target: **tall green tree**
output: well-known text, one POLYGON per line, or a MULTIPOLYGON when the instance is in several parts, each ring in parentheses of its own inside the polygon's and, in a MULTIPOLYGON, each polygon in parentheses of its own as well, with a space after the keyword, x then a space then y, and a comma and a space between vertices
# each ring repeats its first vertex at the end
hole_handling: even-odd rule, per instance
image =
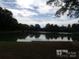
POLYGON ((79 0, 48 0, 47 3, 48 5, 52 5, 53 2, 55 6, 61 6, 61 8, 56 12, 56 16, 60 16, 60 14, 64 14, 67 10, 68 12, 68 14, 67 15, 71 17, 75 16, 75 18, 78 18, 79 16, 79 0), (64 4, 64 5, 63 6, 63 4, 64 4))
POLYGON ((28 28, 28 26, 23 24, 19 24, 17 20, 17 19, 14 18, 12 12, 6 9, 3 9, 1 6, 0 9, 0 30, 5 30, 3 31, 9 30, 7 31, 11 30, 9 31, 16 30, 24 30, 28 28))

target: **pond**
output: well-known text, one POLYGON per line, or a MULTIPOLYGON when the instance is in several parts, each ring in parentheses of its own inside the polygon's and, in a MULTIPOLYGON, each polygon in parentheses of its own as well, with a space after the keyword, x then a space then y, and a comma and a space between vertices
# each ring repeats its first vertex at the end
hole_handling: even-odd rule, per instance
POLYGON ((71 37, 63 36, 65 37, 61 36, 63 37, 59 36, 55 36, 54 34, 34 34, 36 35, 31 34, 29 35, 23 39, 19 39, 21 38, 17 39, 17 42, 26 42, 39 41, 54 41, 52 42, 57 41, 63 41, 64 43, 64 41, 68 42, 72 42, 73 41, 71 37))
POLYGON ((18 34, 0 34, 0 59, 7 59, 5 58, 10 59, 79 59, 79 35, 77 34, 65 34, 49 33, 20 33, 18 34))
POLYGON ((12 34, 8 34, 4 33, 6 34, 0 34, 0 41, 8 41, 21 42, 26 42, 39 41, 54 41, 52 42, 56 41, 60 42, 61 41, 66 42, 70 42, 79 41, 79 34, 68 34, 62 33, 64 34, 52 33, 22 33, 12 34))

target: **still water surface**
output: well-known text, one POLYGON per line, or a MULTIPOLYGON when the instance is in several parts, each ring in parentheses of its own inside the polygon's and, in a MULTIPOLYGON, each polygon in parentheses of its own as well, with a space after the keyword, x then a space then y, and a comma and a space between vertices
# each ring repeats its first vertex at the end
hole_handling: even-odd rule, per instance
POLYGON ((23 39, 17 39, 17 42, 32 42, 32 41, 53 41, 54 42, 54 41, 63 41, 63 42, 66 41, 66 42, 72 42, 73 41, 72 38, 70 38, 68 39, 68 37, 63 37, 63 38, 62 37, 56 37, 56 38, 55 37, 52 37, 52 36, 48 38, 45 35, 41 34, 39 37, 35 37, 34 35, 33 37, 28 36, 26 38, 23 39), (52 38, 51 37, 52 37, 52 38))

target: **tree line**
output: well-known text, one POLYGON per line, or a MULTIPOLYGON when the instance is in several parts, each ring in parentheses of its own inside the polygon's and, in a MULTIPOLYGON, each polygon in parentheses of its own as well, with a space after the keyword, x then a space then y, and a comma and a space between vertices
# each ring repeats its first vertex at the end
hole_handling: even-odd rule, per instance
POLYGON ((68 33, 73 32, 79 32, 79 24, 71 24, 73 25, 68 24, 68 26, 60 26, 52 24, 46 24, 46 26, 42 28, 41 27, 39 24, 35 24, 35 26, 33 25, 26 25, 27 29, 27 30, 32 31, 36 31, 49 32, 70 32, 68 33))
POLYGON ((60 26, 52 24, 46 24, 46 26, 42 28, 41 27, 39 24, 35 24, 35 27, 34 25, 30 25, 18 23, 17 19, 14 18, 12 12, 6 9, 3 9, 1 6, 0 8, 0 31, 13 31, 17 30, 18 32, 18 30, 27 31, 33 32, 34 31, 39 32, 37 31, 48 32, 79 32, 79 24, 74 24, 70 25, 70 24, 67 26, 60 26))

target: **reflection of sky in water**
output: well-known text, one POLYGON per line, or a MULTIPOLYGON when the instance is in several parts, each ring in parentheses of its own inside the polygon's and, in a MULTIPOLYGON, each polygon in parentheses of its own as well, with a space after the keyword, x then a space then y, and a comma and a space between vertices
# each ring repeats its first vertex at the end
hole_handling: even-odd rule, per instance
POLYGON ((67 42, 65 41, 69 42, 71 42, 74 41, 70 38, 69 40, 67 37, 63 37, 63 39, 60 37, 55 38, 57 39, 53 38, 52 39, 50 38, 51 39, 46 39, 45 35, 40 35, 40 37, 38 38, 33 37, 35 36, 32 37, 28 36, 24 39, 18 39, 17 42, 26 42, 39 41, 60 41, 65 42, 63 41, 67 42))

